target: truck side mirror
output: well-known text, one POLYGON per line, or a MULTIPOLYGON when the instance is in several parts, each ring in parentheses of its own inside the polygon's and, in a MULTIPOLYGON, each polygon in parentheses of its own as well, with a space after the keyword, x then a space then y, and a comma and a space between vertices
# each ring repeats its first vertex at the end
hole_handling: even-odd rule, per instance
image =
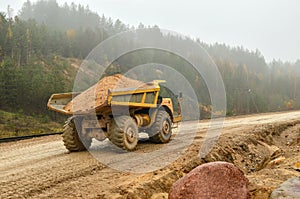
POLYGON ((183 98, 183 96, 182 92, 179 92, 179 98, 183 98))

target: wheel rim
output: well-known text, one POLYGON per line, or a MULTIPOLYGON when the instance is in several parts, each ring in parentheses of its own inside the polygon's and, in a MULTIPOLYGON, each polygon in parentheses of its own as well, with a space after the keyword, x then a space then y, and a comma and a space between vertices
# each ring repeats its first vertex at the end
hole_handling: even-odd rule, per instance
POLYGON ((166 120, 163 122, 162 129, 163 134, 168 135, 170 131, 170 123, 166 120))
POLYGON ((128 128, 125 134, 126 138, 126 140, 130 143, 134 143, 136 141, 137 137, 136 137, 134 129, 132 127, 128 127, 128 128))

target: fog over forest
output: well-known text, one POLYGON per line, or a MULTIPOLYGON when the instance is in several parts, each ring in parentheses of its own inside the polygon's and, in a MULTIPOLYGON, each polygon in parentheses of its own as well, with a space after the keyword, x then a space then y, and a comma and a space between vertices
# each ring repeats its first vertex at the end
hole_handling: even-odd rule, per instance
MULTIPOLYGON (((189 41, 194 41, 204 47, 219 68, 225 85, 227 97, 227 115, 236 115, 262 112, 300 109, 300 60, 293 62, 283 62, 277 59, 267 63, 263 54, 258 50, 252 51, 242 46, 232 47, 222 43, 208 44, 200 39, 173 37, 161 34, 160 27, 140 23, 136 28, 118 19, 113 19, 109 16, 99 15, 87 6, 66 3, 60 6, 55 0, 39 1, 35 3, 28 1, 23 4, 22 8, 15 17, 10 17, 10 13, 4 12, 0 13, 0 92, 4 94, 0 96, 0 110, 17 111, 21 110, 27 113, 44 114, 49 114, 49 118, 54 116, 46 110, 45 104, 52 93, 67 92, 72 90, 72 83, 76 73, 75 69, 70 68, 71 60, 83 60, 97 44, 111 36, 124 31, 146 28, 159 39, 173 41, 182 45, 176 48, 187 48, 189 41)), ((113 65, 118 66, 118 72, 126 72, 133 66, 144 63, 163 63, 173 67, 190 77, 190 82, 197 94, 200 111, 207 115, 211 109, 206 86, 200 74, 194 75, 190 65, 176 57, 156 51, 150 52, 145 51, 136 53, 124 58, 115 61, 113 65)), ((191 49, 191 56, 195 53, 191 49)), ((142 32, 139 34, 147 34, 142 32)))

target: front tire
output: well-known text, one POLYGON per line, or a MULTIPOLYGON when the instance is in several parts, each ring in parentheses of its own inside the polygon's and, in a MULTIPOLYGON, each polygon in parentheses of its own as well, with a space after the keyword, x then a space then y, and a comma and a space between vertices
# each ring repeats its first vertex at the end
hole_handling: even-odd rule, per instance
POLYGON ((152 126, 150 127, 149 134, 149 138, 152 142, 159 143, 165 143, 169 142, 170 139, 172 134, 172 125, 171 121, 170 116, 165 110, 158 110, 158 112, 156 116, 156 119, 152 126))
MULTIPOLYGON (((64 144, 65 146, 70 152, 83 151, 90 147, 92 139, 91 141, 90 137, 89 139, 84 139, 84 142, 85 144, 82 143, 83 138, 80 139, 78 132, 76 128, 75 122, 76 118, 78 123, 81 121, 77 118, 71 117, 66 122, 64 126, 63 135, 62 134, 64 144)), ((80 125, 78 124, 79 127, 80 125)))
POLYGON ((134 150, 137 145, 139 137, 138 133, 138 128, 136 122, 129 116, 117 116, 112 122, 109 134, 109 139, 112 143, 121 148, 125 150, 130 151, 134 150))

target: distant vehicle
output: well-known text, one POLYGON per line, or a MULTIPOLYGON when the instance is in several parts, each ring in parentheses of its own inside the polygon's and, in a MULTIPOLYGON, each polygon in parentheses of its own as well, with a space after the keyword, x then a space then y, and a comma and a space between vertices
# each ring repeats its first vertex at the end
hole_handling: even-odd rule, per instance
MULTIPOLYGON (((66 122, 64 127, 63 138, 64 144, 67 149, 72 152, 85 150, 90 147, 93 138, 100 140, 107 138, 114 144, 119 147, 128 151, 132 151, 136 148, 139 138, 139 132, 144 131, 149 135, 149 139, 156 143, 166 143, 170 140, 174 123, 179 123, 182 119, 180 105, 178 97, 169 89, 161 85, 164 81, 155 81, 144 83, 137 88, 127 87, 113 89, 101 82, 96 86, 101 87, 103 86, 103 90, 107 89, 106 93, 101 102, 94 102, 95 107, 87 107, 84 96, 81 98, 80 102, 76 102, 77 96, 84 95, 84 93, 71 93, 53 94, 49 100, 47 105, 49 109, 67 115, 73 115, 66 122), (80 104, 80 110, 74 110, 66 108, 71 102, 80 104)), ((109 78, 116 78, 113 76, 104 77, 109 81, 109 78)))

